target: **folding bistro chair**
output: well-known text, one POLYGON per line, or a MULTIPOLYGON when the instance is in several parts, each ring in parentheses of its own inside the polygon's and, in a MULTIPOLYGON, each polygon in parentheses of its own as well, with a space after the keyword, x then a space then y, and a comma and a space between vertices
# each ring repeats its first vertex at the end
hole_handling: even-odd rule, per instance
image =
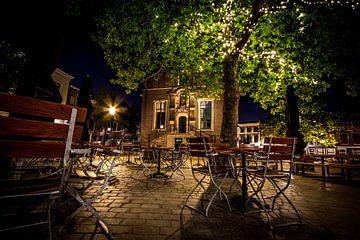
MULTIPOLYGON (((248 183, 252 190, 252 194, 249 195, 248 201, 250 201, 253 197, 258 200, 261 212, 265 212, 269 223, 270 229, 297 224, 302 224, 302 219, 294 204, 290 200, 287 196, 285 191, 289 186, 292 178, 294 153, 297 139, 289 137, 264 137, 263 155, 257 156, 258 166, 254 169, 247 169, 247 173, 248 183), (276 201, 280 199, 280 197, 283 197, 293 210, 298 221, 286 222, 277 212, 275 208, 276 201), (269 214, 274 213, 281 221, 281 223, 275 224, 269 214), (265 184, 270 184, 270 186, 265 186, 265 184)), ((260 210, 248 210, 247 213, 257 212, 260 210)))
MULTIPOLYGON (((84 122, 87 110, 32 98, 0 93, 0 144, 1 169, 0 189, 1 213, 0 236, 11 233, 11 237, 25 227, 29 232, 36 226, 47 225, 48 231, 48 238, 52 240, 53 209, 65 187, 71 165, 70 156, 73 141, 79 140, 81 135, 82 127, 76 124, 84 122), (23 159, 33 159, 24 165, 18 164, 23 159), (58 119, 55 123, 54 119, 58 119)), ((40 233, 44 231, 36 231, 40 233)))
POLYGON ((116 163, 118 161, 119 155, 112 153, 111 149, 103 146, 91 144, 87 146, 92 149, 91 154, 85 154, 83 158, 78 158, 80 161, 73 161, 72 172, 70 179, 68 181, 67 192, 79 202, 82 205, 79 207, 69 215, 65 222, 64 227, 83 209, 85 209, 92 213, 96 219, 96 227, 94 230, 94 234, 99 226, 108 239, 112 239, 111 230, 109 224, 105 221, 92 204, 98 197, 102 195, 103 190, 110 184, 118 180, 112 173, 116 163), (96 187, 96 191, 92 191, 92 196, 88 198, 84 198, 83 193, 88 187, 96 187))
POLYGON ((140 149, 137 151, 132 153, 135 154, 134 158, 134 162, 138 163, 137 164, 136 168, 133 168, 130 177, 136 180, 140 180, 145 179, 148 184, 148 180, 152 178, 154 171, 153 173, 153 169, 155 166, 155 159, 157 159, 156 153, 155 153, 154 149, 148 148, 146 149, 140 149), (136 178, 132 175, 137 174, 136 178))
POLYGON ((227 196, 222 188, 224 182, 228 175, 234 171, 232 161, 229 161, 229 164, 219 164, 219 160, 217 152, 212 152, 206 138, 187 138, 186 141, 187 141, 188 151, 190 158, 190 163, 193 176, 197 183, 187 197, 183 206, 182 210, 187 207, 196 211, 202 214, 207 217, 210 208, 216 196, 219 194, 220 199, 225 198, 229 209, 231 212, 231 206, 229 200, 227 196), (187 204, 192 195, 200 188, 202 188, 205 194, 206 200, 209 200, 204 211, 201 200, 201 210, 187 204), (199 165, 194 165, 195 157, 198 161, 199 165), (215 187, 215 191, 211 193, 210 190, 215 187))
POLYGON ((176 150, 175 148, 170 157, 164 159, 163 161, 166 165, 165 167, 166 169, 165 174, 166 176, 168 172, 172 174, 165 180, 172 179, 173 175, 175 174, 179 175, 184 179, 185 179, 185 175, 182 169, 185 163, 184 163, 186 158, 188 154, 187 150, 188 150, 187 146, 185 144, 181 144, 176 150))

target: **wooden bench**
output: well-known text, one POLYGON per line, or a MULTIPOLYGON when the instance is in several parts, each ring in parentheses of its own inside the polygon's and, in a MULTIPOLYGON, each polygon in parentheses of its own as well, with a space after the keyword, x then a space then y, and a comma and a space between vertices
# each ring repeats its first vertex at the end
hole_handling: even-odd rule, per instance
POLYGON ((301 172, 302 176, 305 176, 305 167, 310 167, 314 171, 314 167, 322 167, 322 177, 324 178, 328 177, 332 174, 331 169, 341 169, 341 176, 347 178, 347 180, 352 181, 352 172, 360 170, 360 156, 356 155, 332 155, 327 157, 333 159, 330 161, 315 161, 316 155, 310 155, 301 157, 298 161, 294 161, 295 169, 298 172, 301 167, 301 172))
POLYGON ((39 225, 47 225, 49 238, 52 239, 52 211, 53 205, 63 191, 70 169, 70 158, 72 142, 80 139, 82 128, 80 124, 85 121, 86 109, 79 108, 32 98, 0 93, 0 162, 1 166, 0 173, 0 200, 5 202, 1 206, 12 213, 13 219, 8 214, 1 222, 6 224, 0 226, 0 234, 9 234, 11 230, 17 230, 23 228, 30 228, 39 225), (37 199, 46 206, 44 216, 39 219, 30 218, 31 222, 19 223, 23 216, 28 216, 37 205, 31 206, 30 201, 37 199), (23 213, 24 207, 20 212, 12 211, 22 203, 29 212, 23 213), (24 199, 19 201, 15 199, 24 199))
POLYGON ((305 172, 306 168, 310 168, 313 172, 316 164, 316 163, 312 158, 305 156, 301 156, 298 160, 294 160, 293 164, 294 164, 295 169, 296 173, 297 171, 298 173, 301 168, 301 172, 302 176, 305 176, 305 172))
POLYGON ((355 171, 360 171, 360 156, 358 155, 337 155, 333 157, 338 161, 329 163, 328 164, 329 169, 340 169, 341 171, 341 175, 342 177, 346 177, 348 181, 352 181, 352 172, 355 171))

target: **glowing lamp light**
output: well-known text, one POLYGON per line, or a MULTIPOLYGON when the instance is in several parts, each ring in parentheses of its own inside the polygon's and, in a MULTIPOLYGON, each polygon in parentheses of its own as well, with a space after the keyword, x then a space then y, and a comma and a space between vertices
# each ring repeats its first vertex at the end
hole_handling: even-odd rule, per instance
POLYGON ((111 115, 114 115, 116 111, 116 108, 112 106, 113 107, 108 108, 110 109, 108 110, 111 115))

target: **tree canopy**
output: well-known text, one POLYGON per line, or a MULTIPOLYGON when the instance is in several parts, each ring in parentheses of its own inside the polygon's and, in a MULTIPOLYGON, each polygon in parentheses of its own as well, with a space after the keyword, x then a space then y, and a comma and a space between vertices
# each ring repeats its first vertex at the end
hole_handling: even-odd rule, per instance
POLYGON ((331 48, 332 32, 328 30, 332 28, 329 18, 338 11, 357 11, 359 4, 354 1, 340 2, 323 0, 307 1, 246 0, 242 1, 228 0, 187 0, 183 1, 171 0, 157 0, 146 2, 139 0, 114 0, 104 9, 104 13, 97 18, 97 33, 94 38, 103 49, 105 59, 111 68, 116 71, 117 78, 112 81, 125 87, 129 90, 134 90, 149 77, 157 77, 159 72, 165 72, 177 84, 187 89, 196 90, 201 88, 203 94, 219 95, 223 94, 225 102, 222 137, 231 144, 235 143, 238 105, 239 96, 248 93, 266 109, 270 109, 273 114, 285 114, 286 86, 292 86, 300 104, 300 111, 329 87, 329 77, 334 73, 332 62, 335 50, 331 48))

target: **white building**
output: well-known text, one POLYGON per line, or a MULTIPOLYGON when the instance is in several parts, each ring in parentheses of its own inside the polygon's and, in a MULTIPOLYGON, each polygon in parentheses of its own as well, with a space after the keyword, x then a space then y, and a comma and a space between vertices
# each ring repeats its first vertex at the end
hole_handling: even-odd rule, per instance
POLYGON ((54 72, 53 72, 51 76, 53 79, 56 85, 57 86, 62 97, 62 104, 67 104, 68 95, 70 83, 70 81, 75 78, 74 77, 58 68, 56 68, 54 72))

